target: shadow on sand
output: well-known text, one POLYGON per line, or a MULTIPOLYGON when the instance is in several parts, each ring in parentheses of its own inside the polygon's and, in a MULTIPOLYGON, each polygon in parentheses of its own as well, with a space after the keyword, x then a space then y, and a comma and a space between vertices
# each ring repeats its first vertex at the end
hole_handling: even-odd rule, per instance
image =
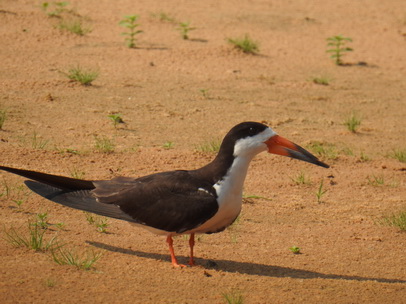
MULTIPOLYGON (((286 267, 268 265, 255 263, 241 262, 226 260, 211 260, 196 258, 196 264, 208 269, 219 270, 232 273, 240 273, 244 274, 274 277, 285 277, 299 279, 313 279, 317 278, 356 281, 374 281, 382 283, 406 283, 406 280, 371 277, 352 276, 335 274, 327 274, 305 270, 297 269, 286 267)), ((150 253, 129 249, 125 249, 97 242, 87 241, 87 243, 95 247, 110 251, 131 255, 144 258, 167 261, 169 265, 170 258, 169 255, 163 254, 150 253)), ((188 258, 186 257, 179 256, 179 262, 187 262, 188 258)))

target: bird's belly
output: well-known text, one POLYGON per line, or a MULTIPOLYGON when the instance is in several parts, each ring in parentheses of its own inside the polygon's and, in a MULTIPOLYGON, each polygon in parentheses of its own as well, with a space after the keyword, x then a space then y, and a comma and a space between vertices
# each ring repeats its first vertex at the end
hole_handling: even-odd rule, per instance
POLYGON ((211 233, 220 232, 233 223, 240 213, 241 209, 241 199, 234 199, 221 205, 220 206, 218 212, 214 216, 198 227, 191 230, 185 232, 186 234, 195 233, 211 233))

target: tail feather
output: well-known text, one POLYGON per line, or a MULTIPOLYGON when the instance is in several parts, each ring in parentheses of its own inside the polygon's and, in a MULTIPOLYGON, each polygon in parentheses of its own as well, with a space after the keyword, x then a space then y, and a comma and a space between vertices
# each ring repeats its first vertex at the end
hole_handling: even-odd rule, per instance
POLYGON ((95 188, 93 182, 84 180, 77 179, 55 175, 48 174, 34 171, 12 168, 4 166, 0 166, 0 170, 2 170, 22 176, 39 182, 62 190, 91 190, 95 188))
POLYGON ((118 205, 99 203, 89 190, 63 190, 38 182, 28 180, 24 182, 29 189, 47 199, 62 205, 72 208, 94 213, 100 215, 114 218, 132 222, 136 222, 133 218, 123 212, 118 205))

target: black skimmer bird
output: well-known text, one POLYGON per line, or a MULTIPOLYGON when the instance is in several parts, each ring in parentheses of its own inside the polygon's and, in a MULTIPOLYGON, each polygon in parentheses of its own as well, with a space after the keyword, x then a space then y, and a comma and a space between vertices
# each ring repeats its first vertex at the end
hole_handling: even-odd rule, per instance
POLYGON ((174 253, 172 236, 189 234, 190 256, 189 264, 194 265, 193 251, 195 234, 220 232, 233 223, 241 211, 243 186, 249 165, 254 156, 264 151, 305 161, 325 168, 329 167, 303 148, 278 135, 270 128, 263 124, 254 122, 243 122, 233 127, 224 138, 219 151, 213 161, 199 169, 191 170, 180 170, 158 173, 138 178, 116 177, 110 180, 82 180, 32 171, 0 166, 1 169, 28 178, 25 184, 34 192, 47 199, 65 206, 105 216, 127 221, 146 228, 155 233, 165 235, 169 247, 172 263, 174 267, 185 266, 179 264, 174 253))

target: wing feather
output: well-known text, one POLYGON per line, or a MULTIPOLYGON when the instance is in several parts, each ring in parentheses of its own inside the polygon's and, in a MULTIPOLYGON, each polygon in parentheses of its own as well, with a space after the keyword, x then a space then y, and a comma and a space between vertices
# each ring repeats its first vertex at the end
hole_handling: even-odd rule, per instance
POLYGON ((29 189, 47 199, 62 205, 72 208, 94 213, 100 215, 123 220, 133 222, 137 222, 124 212, 116 205, 100 203, 91 193, 89 190, 63 190, 38 182, 28 180, 24 182, 29 189))

